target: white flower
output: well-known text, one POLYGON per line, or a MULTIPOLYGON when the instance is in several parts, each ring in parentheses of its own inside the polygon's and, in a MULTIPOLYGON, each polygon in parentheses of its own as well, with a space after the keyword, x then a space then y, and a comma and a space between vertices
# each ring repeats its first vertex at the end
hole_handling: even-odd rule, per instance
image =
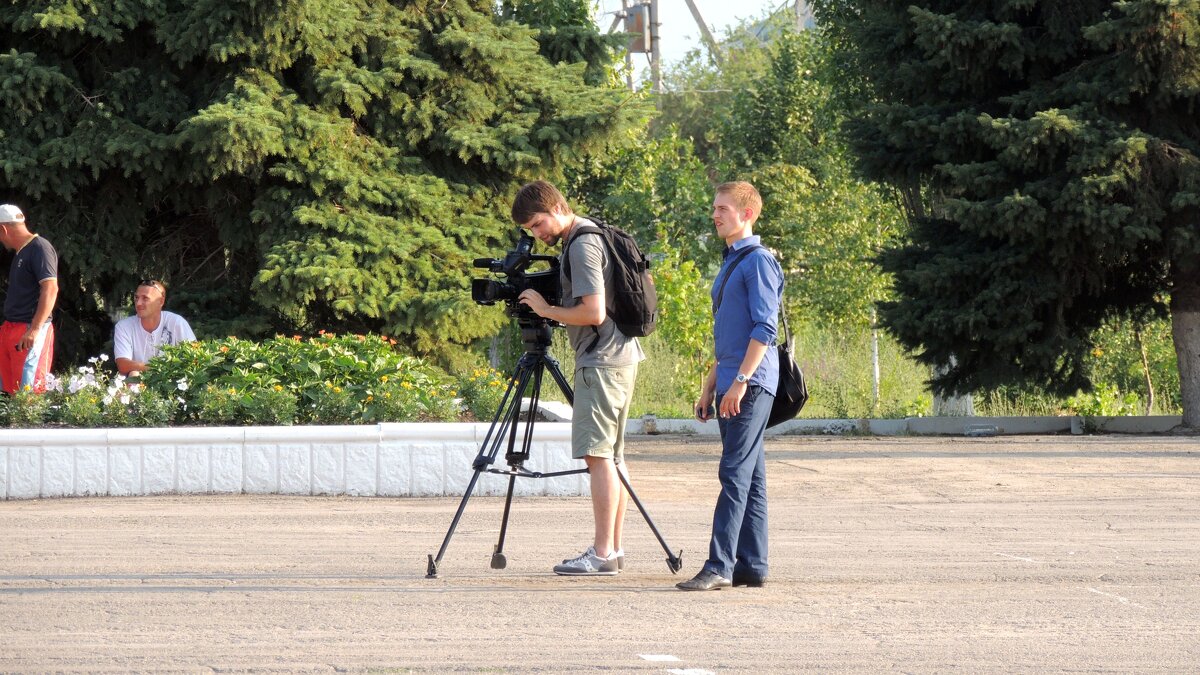
POLYGON ((128 405, 131 399, 128 393, 122 393, 119 398, 120 402, 124 405, 128 405))
POLYGON ((189 388, 189 384, 186 378, 180 378, 177 382, 177 389, 180 391, 187 391, 189 388))
POLYGON ((106 362, 109 360, 109 356, 106 354, 101 353, 99 357, 100 362, 106 362))

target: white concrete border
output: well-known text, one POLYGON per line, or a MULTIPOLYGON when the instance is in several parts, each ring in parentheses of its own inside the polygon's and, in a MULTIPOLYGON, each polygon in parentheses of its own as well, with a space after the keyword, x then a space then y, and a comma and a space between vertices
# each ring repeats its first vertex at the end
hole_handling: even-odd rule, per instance
MULTIPOLYGON (((1181 416, 1074 417, 989 417, 964 416, 960 417, 913 417, 901 419, 799 419, 788 421, 766 431, 767 436, 792 435, 840 435, 850 433, 885 436, 902 435, 949 435, 982 436, 1097 432, 1104 433, 1152 434, 1168 432, 1183 422, 1181 416)), ((678 434, 719 435, 717 421, 703 423, 693 419, 658 419, 651 415, 628 421, 627 434, 678 434)))
MULTIPOLYGON (((387 424, 371 425, 267 427, 201 427, 125 429, 61 429, 5 430, 0 441, 0 500, 47 497, 213 493, 382 496, 462 496, 474 473, 472 465, 487 432, 488 424, 387 424)), ((932 435, 981 436, 1096 432, 1142 434, 1164 433, 1181 424, 1180 416, 1131 417, 940 417, 885 420, 797 419, 768 430, 768 436, 813 434, 932 435)), ((570 422, 538 422, 525 470, 546 473, 583 469, 583 463, 570 458, 570 422)), ((590 492, 585 473, 549 478, 523 478, 516 480, 515 495, 587 496, 590 492)), ((719 434, 717 423, 647 417, 629 420, 627 434, 719 434)), ((502 495, 507 489, 508 476, 482 473, 473 495, 502 495)), ((506 469, 503 440, 493 468, 506 469)), ((524 424, 518 426, 518 444, 524 433, 524 424)))
MULTIPOLYGON (((474 473, 472 465, 487 432, 488 424, 380 424, 345 426, 247 427, 207 427, 73 430, 66 429, 5 430, 0 445, 0 499, 109 495, 113 496, 200 493, 263 493, 304 495, 419 496, 462 495, 474 473)), ((570 459, 570 424, 537 423, 526 471, 548 473, 584 468, 582 462, 570 459)), ((523 478, 516 481, 514 494, 569 496, 589 494, 585 473, 549 478, 523 478)), ((482 473, 473 495, 501 495, 507 490, 508 476, 482 473)), ((507 470, 504 455, 507 438, 503 440, 492 468, 507 470)), ((517 444, 522 441, 525 424, 517 428, 517 444)))

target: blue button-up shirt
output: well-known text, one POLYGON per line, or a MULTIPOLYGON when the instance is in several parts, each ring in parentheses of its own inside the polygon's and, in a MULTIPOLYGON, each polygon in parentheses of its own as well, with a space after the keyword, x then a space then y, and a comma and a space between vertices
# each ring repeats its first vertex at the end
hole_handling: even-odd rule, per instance
MULTIPOLYGON (((747 255, 733 271, 725 285, 722 302, 719 308, 715 307, 718 291, 731 263, 744 248, 760 245, 760 236, 750 236, 735 242, 726 250, 724 261, 711 289, 711 296, 715 311, 714 326, 715 355, 717 362, 716 392, 722 394, 730 388, 746 354, 750 338, 772 347, 775 343, 778 324, 778 311, 782 300, 783 276, 780 266, 768 250, 761 248, 747 255)), ((778 356, 775 348, 769 348, 748 383, 758 385, 771 394, 775 394, 778 381, 778 356)))

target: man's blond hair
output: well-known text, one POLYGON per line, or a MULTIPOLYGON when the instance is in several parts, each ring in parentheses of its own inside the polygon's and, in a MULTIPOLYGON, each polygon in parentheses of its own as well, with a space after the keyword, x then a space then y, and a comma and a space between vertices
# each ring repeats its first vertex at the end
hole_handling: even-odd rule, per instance
POLYGON ((763 203, 760 193, 751 183, 744 181, 731 181, 717 185, 716 194, 727 194, 731 196, 735 205, 740 209, 750 208, 752 212, 751 220, 756 220, 761 213, 763 203))

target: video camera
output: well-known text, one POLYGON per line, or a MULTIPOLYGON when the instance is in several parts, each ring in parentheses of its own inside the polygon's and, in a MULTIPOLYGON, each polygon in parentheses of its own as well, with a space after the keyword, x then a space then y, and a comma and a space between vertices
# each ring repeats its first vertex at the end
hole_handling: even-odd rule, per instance
POLYGON ((473 261, 473 267, 486 269, 495 274, 504 274, 507 280, 483 278, 472 279, 472 299, 480 305, 492 305, 499 301, 506 302, 506 313, 511 317, 533 323, 545 322, 550 323, 516 300, 525 289, 537 290, 551 305, 560 305, 561 287, 559 281, 559 262, 557 256, 545 255, 536 255, 532 253, 534 238, 529 234, 523 231, 514 249, 508 252, 503 259, 478 258, 473 261), (549 269, 537 272, 527 272, 527 268, 533 263, 540 261, 549 262, 549 269))

